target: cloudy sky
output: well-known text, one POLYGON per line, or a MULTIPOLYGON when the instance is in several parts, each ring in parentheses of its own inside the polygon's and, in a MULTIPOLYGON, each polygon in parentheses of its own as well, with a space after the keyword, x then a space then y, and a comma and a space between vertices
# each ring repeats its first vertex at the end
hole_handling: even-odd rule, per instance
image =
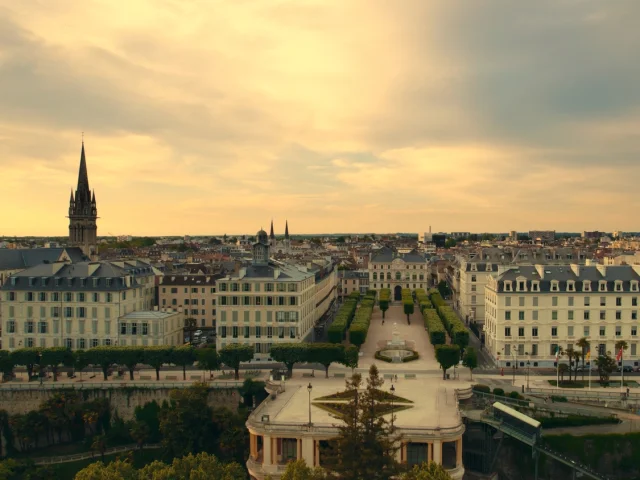
POLYGON ((91 187, 97 192, 100 235, 211 234, 254 232, 274 219, 279 234, 288 218, 292 233, 425 231, 431 224, 434 231, 581 230, 638 230, 640 163, 640 28, 640 0, 540 0, 534 1, 436 0, 126 0, 0 0, 0 167, 3 201, 0 210, 0 235, 65 235, 69 192, 77 178, 81 138, 84 133, 91 187))

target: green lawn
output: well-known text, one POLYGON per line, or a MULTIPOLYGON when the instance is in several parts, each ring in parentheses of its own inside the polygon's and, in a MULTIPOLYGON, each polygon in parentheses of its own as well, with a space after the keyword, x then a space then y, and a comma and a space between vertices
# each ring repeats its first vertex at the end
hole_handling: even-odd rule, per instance
MULTIPOLYGON (((124 458, 131 453, 133 457, 133 464, 135 468, 141 468, 147 464, 155 460, 162 460, 163 449, 151 449, 142 451, 122 452, 105 456, 105 463, 109 463, 117 458, 124 458)), ((93 459, 88 459, 75 462, 70 462, 56 465, 56 480, 73 480, 77 472, 90 464, 101 460, 99 454, 93 459)))

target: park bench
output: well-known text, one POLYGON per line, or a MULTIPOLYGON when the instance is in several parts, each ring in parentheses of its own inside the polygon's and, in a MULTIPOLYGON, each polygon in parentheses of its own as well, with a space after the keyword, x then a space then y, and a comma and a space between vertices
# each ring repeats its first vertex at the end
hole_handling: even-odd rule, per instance
POLYGON ((345 374, 343 373, 334 373, 334 378, 345 378, 345 374))
POLYGON ((406 379, 416 379, 416 374, 405 374, 404 377, 406 379))
POLYGON ((145 375, 141 375, 140 378, 140 380, 151 380, 152 378, 151 376, 145 375))
POLYGON ((178 377, 176 376, 166 376, 166 380, 178 380, 178 377))

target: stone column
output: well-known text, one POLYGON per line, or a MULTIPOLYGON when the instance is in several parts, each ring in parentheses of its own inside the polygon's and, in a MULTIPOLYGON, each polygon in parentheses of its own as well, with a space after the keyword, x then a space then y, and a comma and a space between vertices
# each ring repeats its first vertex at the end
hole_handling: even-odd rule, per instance
POLYGON ((463 444, 462 437, 460 437, 456 442, 456 465, 457 467, 461 467, 463 463, 462 458, 463 444))
POLYGON ((271 436, 263 435, 263 447, 264 451, 263 456, 263 465, 273 465, 272 454, 273 440, 271 436))
POLYGON ((311 437, 303 437, 301 441, 302 458, 305 460, 306 465, 310 467, 314 465, 314 439, 311 437))
POLYGON ((431 462, 433 460, 432 445, 431 443, 427 443, 426 445, 427 451, 427 462, 431 462))
POLYGON ((251 432, 250 433, 250 455, 252 459, 256 459, 257 457, 257 438, 255 434, 251 432))
POLYGON ((442 464, 442 441, 440 440, 434 440, 433 445, 433 461, 437 464, 442 464))

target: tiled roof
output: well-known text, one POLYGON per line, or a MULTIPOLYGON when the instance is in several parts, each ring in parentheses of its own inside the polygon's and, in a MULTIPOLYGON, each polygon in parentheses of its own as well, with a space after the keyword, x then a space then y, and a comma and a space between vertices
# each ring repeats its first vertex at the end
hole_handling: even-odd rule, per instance
POLYGON ((0 249, 0 270, 18 270, 28 268, 45 263, 52 263, 58 261, 62 256, 65 251, 73 263, 89 260, 83 253, 81 249, 77 247, 68 247, 66 248, 44 248, 22 249, 0 249))

